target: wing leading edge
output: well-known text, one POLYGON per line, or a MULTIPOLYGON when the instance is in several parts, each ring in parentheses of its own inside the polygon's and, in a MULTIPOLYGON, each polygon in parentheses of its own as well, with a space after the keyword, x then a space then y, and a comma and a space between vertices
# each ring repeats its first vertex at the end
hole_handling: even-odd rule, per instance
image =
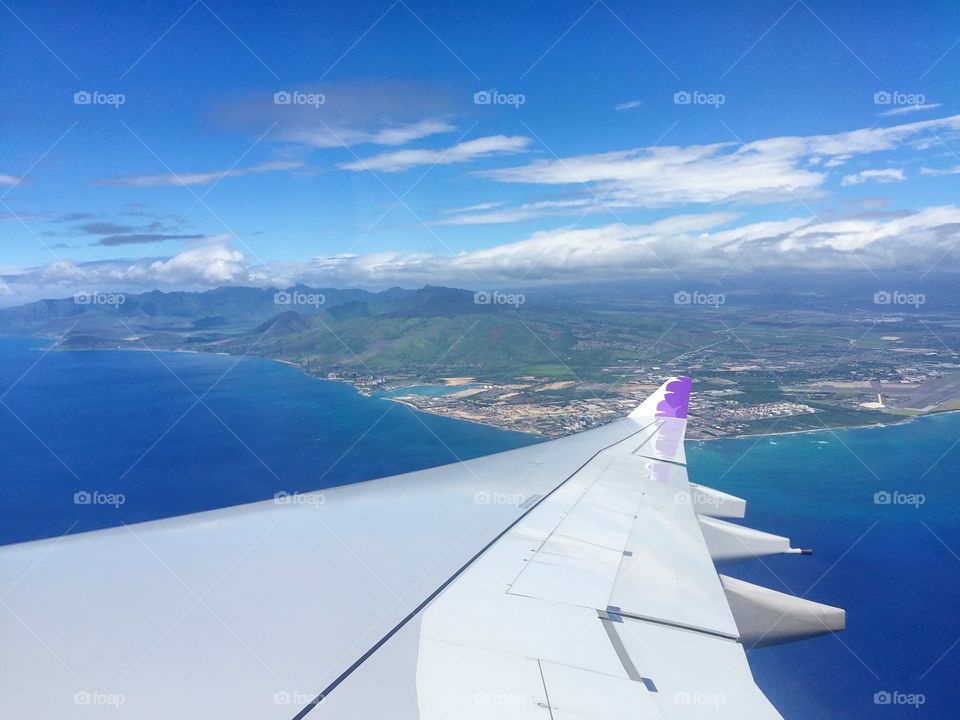
POLYGON ((743 518, 744 500, 688 482, 683 444, 690 389, 689 378, 671 378, 625 419, 577 435, 483 458, 313 494, 296 503, 260 503, 168 520, 0 548, 0 693, 9 709, 43 717, 76 714, 107 717, 344 718, 622 718, 779 718, 752 679, 743 649, 842 629, 844 612, 718 575, 715 563, 792 550, 788 540, 720 520, 743 518))

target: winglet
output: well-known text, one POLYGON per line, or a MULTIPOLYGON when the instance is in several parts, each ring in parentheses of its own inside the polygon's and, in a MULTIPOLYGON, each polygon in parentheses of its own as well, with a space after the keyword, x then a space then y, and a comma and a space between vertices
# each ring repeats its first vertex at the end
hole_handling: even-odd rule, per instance
POLYGON ((683 376, 678 376, 668 380, 662 385, 628 416, 631 417, 678 418, 685 419, 687 415, 691 386, 691 378, 683 376))

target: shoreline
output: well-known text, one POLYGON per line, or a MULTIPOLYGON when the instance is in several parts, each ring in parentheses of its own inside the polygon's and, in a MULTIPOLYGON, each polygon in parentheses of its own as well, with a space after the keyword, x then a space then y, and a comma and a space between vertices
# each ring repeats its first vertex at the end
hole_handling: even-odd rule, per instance
MULTIPOLYGON (((257 355, 225 353, 187 349, 157 349, 145 347, 115 347, 111 348, 65 348, 59 351, 68 352, 107 351, 132 351, 139 352, 191 354, 221 357, 258 359, 281 364, 296 370, 312 380, 343 384, 351 387, 362 397, 396 402, 418 412, 457 421, 471 423, 485 427, 547 440, 556 438, 552 436, 504 427, 499 425, 428 410, 396 397, 374 397, 373 393, 360 388, 349 381, 338 378, 333 379, 321 377, 312 374, 294 361, 257 355)), ((725 440, 743 440, 754 438, 785 436, 842 430, 875 429, 902 425, 913 422, 921 418, 960 412, 960 408, 905 416, 901 420, 891 415, 891 422, 873 423, 854 425, 839 425, 788 431, 749 433, 718 437, 696 438, 686 437, 689 442, 711 442, 725 440)), ((41 339, 54 340, 53 346, 38 351, 52 351, 56 349, 57 339, 43 336, 27 336, 1 335, 5 337, 24 337, 28 339, 41 339)))
POLYGON ((856 425, 843 425, 829 426, 799 430, 764 433, 752 433, 709 438, 685 438, 690 442, 709 442, 723 440, 734 440, 795 435, 842 430, 853 430, 880 429, 908 424, 921 419, 954 413, 960 413, 960 408, 951 410, 937 411, 905 417, 902 419, 891 422, 875 423, 856 425))

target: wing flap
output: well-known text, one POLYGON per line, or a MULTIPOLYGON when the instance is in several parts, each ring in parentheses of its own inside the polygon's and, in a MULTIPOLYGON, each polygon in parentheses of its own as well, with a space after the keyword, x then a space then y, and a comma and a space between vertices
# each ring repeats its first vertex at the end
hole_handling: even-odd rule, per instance
POLYGON ((628 554, 624 557, 615 583, 611 591, 609 605, 624 613, 674 624, 710 630, 725 635, 736 636, 737 631, 711 558, 704 543, 697 518, 689 501, 689 485, 685 467, 661 461, 647 460, 644 465, 645 492, 625 548, 628 554))
POLYGON ((552 720, 623 720, 627 708, 630 717, 639 720, 662 720, 663 717, 645 684, 637 681, 587 671, 577 668, 544 662, 541 667, 552 720))
POLYGON ((742 646, 737 641, 625 617, 615 628, 638 672, 657 688, 651 695, 663 717, 668 720, 697 720, 709 718, 713 720, 776 720, 781 717, 755 684, 742 646))

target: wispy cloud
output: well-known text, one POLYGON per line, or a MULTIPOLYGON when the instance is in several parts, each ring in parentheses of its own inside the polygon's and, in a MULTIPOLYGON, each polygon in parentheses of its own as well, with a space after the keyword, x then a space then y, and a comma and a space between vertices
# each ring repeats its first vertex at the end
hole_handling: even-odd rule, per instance
POLYGON ((297 169, 303 166, 303 162, 295 161, 270 161, 243 168, 231 168, 223 170, 204 172, 182 173, 168 173, 107 178, 100 180, 97 184, 125 187, 188 186, 208 184, 229 177, 241 177, 253 174, 297 169))
POLYGON ((0 173, 0 186, 15 186, 19 184, 22 178, 9 174, 4 173, 0 173))
POLYGON ((925 167, 921 168, 920 173, 921 175, 934 177, 948 175, 960 174, 960 165, 956 165, 951 167, 942 169, 925 167))
POLYGON ((948 205, 901 213, 868 213, 827 220, 805 217, 737 224, 733 213, 682 214, 649 224, 612 224, 591 228, 567 228, 535 233, 520 241, 452 255, 406 252, 339 255, 257 265, 250 263, 244 254, 229 247, 228 238, 209 238, 201 245, 166 258, 88 262, 58 261, 47 266, 0 273, 0 277, 21 297, 25 292, 67 292, 87 288, 118 289, 162 286, 200 288, 231 284, 284 287, 300 282, 317 285, 381 286, 388 284, 416 285, 429 282, 475 286, 477 282, 529 283, 574 280, 580 281, 679 272, 699 273, 766 270, 911 269, 960 269, 960 207, 948 205))
POLYGON ((91 222, 79 226, 78 229, 86 234, 99 235, 107 235, 120 234, 129 232, 133 229, 132 227, 109 222, 91 222))
POLYGON ((887 183, 902 182, 905 178, 903 169, 871 169, 852 174, 845 175, 840 182, 844 186, 850 186, 863 184, 868 182, 887 183))
POLYGON ((591 206, 596 204, 590 199, 572 199, 568 200, 548 200, 524 204, 514 208, 504 208, 492 203, 476 205, 451 214, 451 216, 433 222, 432 225, 445 226, 502 224, 526 221, 554 215, 586 214, 592 211, 591 206))
POLYGON ((393 81, 370 80, 340 83, 308 83, 296 86, 288 85, 270 92, 263 91, 249 94, 222 103, 215 112, 214 122, 225 129, 242 131, 257 138, 268 132, 267 141, 297 146, 305 150, 365 145, 400 146, 410 142, 455 130, 455 126, 445 118, 453 117, 455 104, 447 94, 433 85, 393 81), (277 102, 277 94, 291 98, 295 96, 315 98, 317 102, 277 102))
POLYGON ((355 171, 369 170, 385 172, 398 172, 422 165, 446 165, 466 162, 490 155, 523 152, 529 144, 529 137, 496 135, 462 142, 445 149, 411 149, 388 152, 357 160, 338 164, 339 168, 355 171))
POLYGON ((899 106, 879 113, 881 117, 897 116, 916 112, 929 111, 941 107, 941 103, 927 103, 923 104, 916 104, 899 106))
POLYGON ((500 200, 495 202, 489 202, 479 203, 464 207, 456 208, 450 208, 440 211, 444 214, 456 214, 480 211, 488 210, 504 205, 500 200))
POLYGON ((617 111, 623 111, 640 107, 644 104, 642 100, 632 100, 617 104, 614 108, 617 111))
POLYGON ((111 247, 116 246, 142 244, 149 244, 173 240, 194 240, 203 239, 205 236, 201 234, 183 234, 140 233, 136 234, 131 234, 113 235, 102 238, 91 244, 95 245, 111 247))
POLYGON ((284 139, 313 148, 332 148, 365 144, 396 146, 435 135, 452 132, 456 127, 446 121, 429 119, 411 123, 388 126, 375 129, 323 126, 297 130, 286 134, 284 139))
POLYGON ((480 172, 483 176, 503 182, 537 185, 583 185, 611 203, 635 207, 656 207, 697 203, 747 202, 758 203, 781 201, 814 196, 828 181, 830 169, 854 157, 897 148, 930 132, 960 129, 960 115, 946 118, 881 128, 871 128, 829 135, 776 137, 744 143, 732 142, 705 145, 652 147, 537 161, 524 165, 480 172))
POLYGON ((96 217, 95 213, 87 212, 71 212, 67 213, 64 213, 54 218, 54 222, 61 223, 76 222, 89 219, 96 217))

